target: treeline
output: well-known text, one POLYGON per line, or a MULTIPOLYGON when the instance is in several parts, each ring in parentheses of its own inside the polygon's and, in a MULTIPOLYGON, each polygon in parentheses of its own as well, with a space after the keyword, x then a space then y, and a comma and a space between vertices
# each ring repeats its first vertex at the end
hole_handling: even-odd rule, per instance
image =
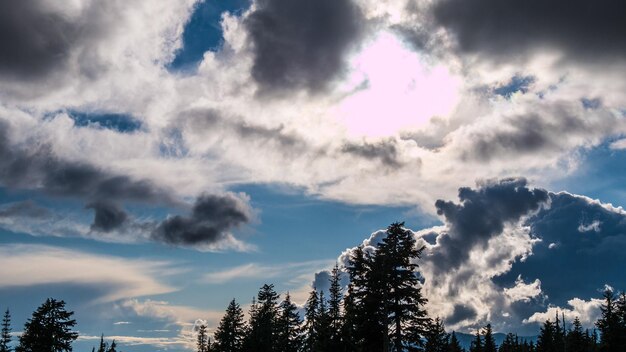
MULTIPOLYGON (((447 333, 442 319, 429 317, 424 306, 427 302, 421 291, 417 262, 424 248, 418 248, 411 232, 403 227, 404 223, 393 223, 387 229, 386 237, 377 244, 375 250, 359 247, 351 253, 345 268, 350 280, 345 294, 341 284, 342 272, 337 265, 332 269, 327 298, 323 290, 312 289, 306 302, 303 317, 287 292, 282 300, 271 284, 263 285, 253 300, 247 321, 239 304, 232 299, 211 339, 205 326, 200 326, 197 332, 197 352, 460 352, 465 351, 455 333, 447 333)), ((577 317, 568 329, 563 318, 544 322, 536 343, 519 338, 509 333, 499 347, 496 343, 490 324, 477 330, 468 352, 626 352, 626 294, 617 295, 611 290, 606 290, 601 308, 601 318, 596 322, 594 331, 584 330, 577 317)), ((72 344, 78 337, 78 333, 72 330, 76 323, 72 312, 65 309, 65 302, 48 299, 32 315, 25 325, 14 352, 55 352, 72 351, 72 344)), ((2 320, 0 335, 0 352, 12 352, 11 339, 10 314, 7 309, 2 320)), ((99 348, 91 352, 117 352, 115 341, 108 345, 101 336, 99 348)))
MULTIPOLYGON (((405 352, 465 352, 455 332, 447 333, 442 319, 428 317, 425 307, 426 299, 422 296, 416 262, 424 248, 417 248, 413 234, 404 228, 402 223, 394 223, 387 228, 387 236, 379 242, 373 252, 360 247, 351 253, 346 269, 350 282, 344 295, 340 284, 341 272, 337 266, 332 270, 327 298, 322 290, 312 290, 304 307, 304 318, 300 316, 288 293, 282 301, 272 285, 263 285, 252 303, 247 322, 239 304, 232 299, 211 340, 208 336, 205 325, 201 327, 198 336, 198 352, 405 352)), ((496 344, 490 324, 478 330, 469 348, 469 352, 626 352, 626 294, 621 294, 617 299, 612 291, 606 290, 601 318, 596 323, 597 330, 584 330, 577 317, 568 329, 563 319, 548 320, 542 326, 536 343, 509 333, 500 345, 496 344)))

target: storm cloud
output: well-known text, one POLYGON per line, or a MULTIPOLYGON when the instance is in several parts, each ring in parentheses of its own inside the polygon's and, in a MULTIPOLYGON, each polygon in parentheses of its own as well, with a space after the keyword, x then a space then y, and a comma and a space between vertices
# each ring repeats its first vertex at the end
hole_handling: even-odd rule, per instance
POLYGON ((575 60, 626 59, 626 47, 623 42, 626 31, 626 2, 613 0, 597 1, 577 0, 569 1, 515 0, 511 1, 485 0, 466 1, 462 0, 442 0, 435 5, 433 13, 436 21, 450 30, 456 37, 459 49, 464 52, 484 53, 490 56, 506 56, 517 55, 521 52, 526 51, 557 48, 567 54, 567 60, 575 60))
POLYGON ((94 220, 91 229, 97 231, 109 232, 110 231, 120 227, 127 221, 128 217, 127 213, 116 203, 108 201, 97 201, 87 205, 86 208, 94 210, 94 220))
POLYGON ((497 181, 487 182, 477 189, 465 187, 459 189, 459 204, 451 201, 438 200, 435 205, 439 215, 443 215, 449 228, 447 235, 439 237, 437 242, 440 247, 432 256, 431 260, 435 263, 438 271, 447 271, 458 267, 468 259, 469 250, 477 246, 486 246, 489 240, 503 232, 507 224, 513 225, 519 222, 522 218, 540 209, 540 207, 548 201, 548 192, 542 189, 532 189, 527 186, 527 181, 522 178, 510 178, 497 181))
POLYGON ((158 225, 151 235, 151 239, 173 245, 197 245, 212 244, 225 238, 230 230, 250 222, 253 218, 252 211, 244 200, 233 194, 223 195, 201 195, 196 201, 189 216, 177 215, 169 217, 158 225))
POLYGON ((350 0, 321 0, 317 1, 299 0, 258 0, 257 9, 249 15, 245 22, 254 49, 254 61, 251 74, 264 91, 283 91, 302 88, 314 92, 322 90, 344 69, 344 57, 350 47, 359 38, 363 19, 359 8, 350 0))

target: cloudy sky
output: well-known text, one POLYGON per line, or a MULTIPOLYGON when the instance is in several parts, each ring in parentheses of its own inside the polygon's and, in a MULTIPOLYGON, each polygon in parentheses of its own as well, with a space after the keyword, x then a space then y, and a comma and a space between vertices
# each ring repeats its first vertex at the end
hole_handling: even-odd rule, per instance
POLYGON ((116 339, 125 351, 188 350, 195 324, 205 322, 213 329, 231 298, 247 305, 261 284, 270 282, 302 303, 313 282, 323 288, 327 270, 359 244, 374 245, 390 222, 403 220, 427 248, 420 263, 430 315, 444 317, 448 328, 464 332, 491 321, 497 331, 534 334, 542 321, 560 311, 590 327, 598 314, 600 292, 607 285, 625 290, 626 202, 626 7, 624 1, 458 0, 209 0, 153 1, 91 0, 0 1, 0 309, 11 308, 16 333, 45 297, 64 299, 75 312, 81 336, 77 348, 90 348, 101 333, 116 339))

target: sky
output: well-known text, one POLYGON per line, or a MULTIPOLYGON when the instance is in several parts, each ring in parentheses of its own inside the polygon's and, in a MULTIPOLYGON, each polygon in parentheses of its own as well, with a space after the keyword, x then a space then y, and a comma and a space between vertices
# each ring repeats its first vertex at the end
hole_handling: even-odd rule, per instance
POLYGON ((89 350, 103 334, 127 351, 192 351, 196 326, 207 324, 212 332, 232 297, 246 309, 262 283, 271 283, 302 305, 312 287, 326 288, 329 268, 342 263, 357 245, 374 246, 390 223, 402 220, 425 250, 419 263, 429 315, 442 317, 448 329, 467 333, 490 322, 496 331, 534 335, 542 322, 561 311, 569 322, 577 316, 590 328, 599 314, 601 292, 607 287, 625 290, 626 206, 626 7, 623 1, 457 0, 231 0, 73 1, 27 0, 0 2, 0 309, 10 308, 16 335, 33 310, 48 297, 63 299, 75 314, 80 335, 74 350, 89 350))

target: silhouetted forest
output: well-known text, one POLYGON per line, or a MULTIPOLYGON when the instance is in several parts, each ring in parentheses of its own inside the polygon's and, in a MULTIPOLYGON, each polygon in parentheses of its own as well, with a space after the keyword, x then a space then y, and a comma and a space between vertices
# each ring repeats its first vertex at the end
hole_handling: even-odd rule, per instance
MULTIPOLYGON (((233 298, 212 337, 203 324, 197 330, 197 352, 204 352, 414 352, 465 352, 455 332, 447 333, 442 319, 429 317, 425 308, 427 301, 421 291, 417 261, 424 248, 418 248, 411 232, 403 227, 404 223, 393 223, 387 229, 387 236, 378 243, 375 251, 368 251, 361 246, 351 253, 345 270, 350 280, 346 290, 341 285, 342 270, 336 264, 331 273, 327 298, 323 290, 312 289, 306 302, 302 317, 288 292, 282 300, 272 284, 263 285, 252 302, 247 321, 239 304, 233 298)), ((626 292, 618 296, 611 290, 605 290, 600 316, 593 330, 583 328, 577 317, 567 329, 564 317, 546 321, 540 329, 536 343, 509 333, 498 346, 490 324, 477 330, 469 348, 469 352, 626 352, 626 292)), ((15 352, 53 352, 72 351, 72 342, 79 337, 72 329, 76 323, 71 312, 65 311, 65 302, 48 299, 33 314, 24 327, 24 332, 19 338, 15 352)), ((8 309, 4 315, 0 337, 0 352, 11 352, 11 317, 8 309)), ((117 352, 116 342, 107 343, 102 335, 98 348, 93 347, 92 352, 117 352)))

